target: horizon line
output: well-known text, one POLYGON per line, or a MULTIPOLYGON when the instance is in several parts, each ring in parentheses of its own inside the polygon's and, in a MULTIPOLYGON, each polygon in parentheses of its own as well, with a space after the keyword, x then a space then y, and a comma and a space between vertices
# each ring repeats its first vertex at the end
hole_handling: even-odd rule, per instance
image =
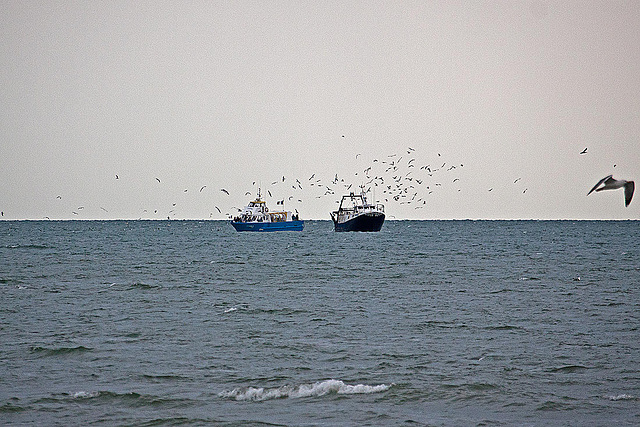
MULTIPOLYGON (((201 221, 222 222, 229 222, 230 219, 192 218, 184 218, 180 219, 176 218, 170 219, 162 218, 93 218, 56 218, 58 219, 44 218, 39 219, 29 218, 15 219, 1 218, 0 222, 71 222, 94 221, 98 222, 117 221, 146 221, 169 222, 201 221)), ((388 218, 385 222, 394 221, 392 222, 409 221, 640 221, 640 219, 634 218, 621 219, 609 218, 512 218, 438 218, 422 219, 400 218, 388 218)), ((331 219, 305 219, 302 221, 327 222, 331 222, 331 219)))

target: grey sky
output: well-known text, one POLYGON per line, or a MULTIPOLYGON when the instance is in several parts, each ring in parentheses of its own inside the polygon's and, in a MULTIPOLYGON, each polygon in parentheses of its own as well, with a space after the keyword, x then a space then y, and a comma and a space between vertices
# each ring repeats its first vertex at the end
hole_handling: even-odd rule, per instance
POLYGON ((640 2, 634 1, 407 1, 265 2, 159 1, 57 2, 1 1, 0 32, 0 207, 5 219, 40 218, 221 218, 234 207, 242 207, 255 192, 254 180, 273 193, 270 205, 283 198, 305 218, 326 219, 345 188, 336 187, 336 194, 327 196, 311 182, 329 183, 336 176, 355 186, 368 182, 362 171, 370 165, 390 186, 395 170, 384 175, 385 162, 404 155, 397 173, 421 180, 396 202, 376 187, 376 198, 382 200, 390 217, 423 219, 446 218, 640 219, 640 195, 625 209, 622 190, 585 195, 603 176, 640 180, 640 2), (439 167, 430 178, 423 166, 439 167), (297 178, 304 189, 293 190, 297 178))

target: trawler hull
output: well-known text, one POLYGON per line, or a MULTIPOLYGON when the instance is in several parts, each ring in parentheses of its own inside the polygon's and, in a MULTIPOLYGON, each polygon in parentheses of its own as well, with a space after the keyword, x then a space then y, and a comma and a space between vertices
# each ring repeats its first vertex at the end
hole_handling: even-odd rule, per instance
POLYGON ((369 232, 377 232, 381 230, 385 219, 385 214, 380 212, 367 212, 350 219, 350 220, 343 222, 339 222, 334 219, 334 228, 336 232, 346 232, 350 231, 369 232))
POLYGON ((302 231, 304 226, 304 220, 298 220, 296 221, 266 222, 247 222, 231 221, 231 225, 234 227, 236 231, 272 232, 279 231, 302 231))

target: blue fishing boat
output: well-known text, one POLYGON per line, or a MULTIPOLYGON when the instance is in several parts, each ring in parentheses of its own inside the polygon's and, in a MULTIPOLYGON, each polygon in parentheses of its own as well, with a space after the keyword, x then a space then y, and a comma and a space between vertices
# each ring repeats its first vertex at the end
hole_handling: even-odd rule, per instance
POLYGON ((299 219, 298 213, 294 214, 290 211, 269 211, 265 201, 261 199, 260 190, 258 190, 258 196, 245 207, 238 216, 231 221, 231 225, 238 231, 274 232, 275 231, 302 231, 304 226, 304 221, 299 219))

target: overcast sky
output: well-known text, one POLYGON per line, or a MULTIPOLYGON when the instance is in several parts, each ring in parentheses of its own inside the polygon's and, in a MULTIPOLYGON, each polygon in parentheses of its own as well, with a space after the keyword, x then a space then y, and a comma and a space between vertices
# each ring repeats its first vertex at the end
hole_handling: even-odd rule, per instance
POLYGON ((375 198, 385 204, 388 218, 437 219, 640 219, 640 193, 627 209, 622 190, 585 195, 605 175, 626 179, 640 178, 640 2, 636 1, 261 1, 0 1, 0 207, 5 219, 223 218, 252 199, 259 184, 273 211, 277 200, 285 199, 287 209, 298 209, 303 219, 328 219, 341 195, 361 185, 375 189, 375 198))

